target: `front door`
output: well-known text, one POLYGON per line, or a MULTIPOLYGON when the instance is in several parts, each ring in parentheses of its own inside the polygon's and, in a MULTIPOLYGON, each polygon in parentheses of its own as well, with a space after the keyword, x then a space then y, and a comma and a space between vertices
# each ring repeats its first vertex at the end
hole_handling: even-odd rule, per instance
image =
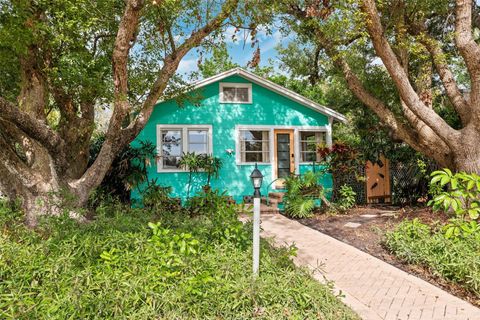
POLYGON ((283 187, 283 179, 293 173, 295 168, 294 159, 294 144, 293 140, 294 132, 293 130, 274 130, 275 140, 275 163, 276 177, 280 180, 277 180, 276 187, 283 187))

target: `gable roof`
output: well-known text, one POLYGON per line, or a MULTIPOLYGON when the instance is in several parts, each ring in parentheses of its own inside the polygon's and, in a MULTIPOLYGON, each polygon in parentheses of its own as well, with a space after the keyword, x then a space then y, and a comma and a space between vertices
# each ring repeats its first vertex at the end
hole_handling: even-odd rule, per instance
POLYGON ((294 101, 313 110, 326 115, 342 122, 348 121, 344 115, 336 111, 315 102, 293 91, 274 83, 274 82, 268 80, 246 70, 241 68, 234 68, 203 80, 201 80, 193 84, 193 89, 198 89, 231 76, 236 75, 240 76, 256 84, 294 101))

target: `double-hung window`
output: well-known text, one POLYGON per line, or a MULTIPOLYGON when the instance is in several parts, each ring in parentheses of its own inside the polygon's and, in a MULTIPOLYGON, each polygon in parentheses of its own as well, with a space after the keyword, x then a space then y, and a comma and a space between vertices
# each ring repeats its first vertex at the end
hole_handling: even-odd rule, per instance
POLYGON ((157 125, 157 142, 158 158, 157 165, 158 171, 183 171, 180 167, 180 161, 183 154, 187 152, 192 152, 198 154, 212 154, 212 127, 209 125, 157 125))
POLYGON ((319 131, 300 131, 300 154, 301 162, 307 162, 320 161, 318 152, 317 151, 317 146, 320 144, 324 144, 325 142, 326 133, 319 131))
POLYGON ((267 130, 239 130, 239 147, 240 159, 239 159, 241 163, 270 163, 270 132, 267 130))

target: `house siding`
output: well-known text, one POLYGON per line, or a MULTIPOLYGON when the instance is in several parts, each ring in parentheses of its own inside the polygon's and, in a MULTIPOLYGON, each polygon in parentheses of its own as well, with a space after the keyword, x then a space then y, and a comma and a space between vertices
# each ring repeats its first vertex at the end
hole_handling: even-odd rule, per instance
MULTIPOLYGON (((235 126, 244 125, 285 126, 329 126, 329 121, 328 117, 252 82, 252 104, 219 103, 219 82, 244 83, 251 83, 240 76, 234 75, 199 89, 203 98, 198 106, 186 101, 183 106, 178 106, 174 99, 157 104, 146 126, 132 143, 133 146, 139 145, 139 141, 151 141, 157 145, 156 125, 212 125, 213 155, 221 159, 223 164, 218 179, 214 179, 211 184, 212 188, 224 191, 238 201, 242 200, 243 195, 249 195, 253 192, 249 176, 255 165, 237 165, 235 154, 228 155, 226 148, 235 150, 236 142, 235 126)), ((156 163, 152 163, 148 170, 148 180, 156 179, 158 184, 172 187, 172 196, 186 198, 188 185, 188 172, 158 172, 156 163)), ((263 195, 267 193, 267 187, 272 181, 272 164, 259 164, 259 168, 265 177, 262 190, 263 195)), ((202 173, 195 173, 190 196, 201 190, 201 186, 206 183, 206 175, 202 173)), ((299 164, 300 173, 306 171, 311 165, 299 164)), ((331 186, 331 177, 327 176, 323 178, 326 187, 331 186)), ((141 195, 136 188, 132 193, 132 198, 139 199, 141 195)))

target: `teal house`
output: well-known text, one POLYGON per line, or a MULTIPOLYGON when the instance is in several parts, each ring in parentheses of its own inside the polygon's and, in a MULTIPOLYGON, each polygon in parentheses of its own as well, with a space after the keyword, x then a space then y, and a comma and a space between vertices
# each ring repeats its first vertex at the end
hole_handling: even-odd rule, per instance
MULTIPOLYGON (((160 102, 156 105, 146 126, 133 143, 141 141, 152 141, 157 147, 158 156, 155 164, 149 167, 148 178, 164 186, 172 187, 173 196, 187 199, 189 173, 179 165, 182 154, 189 152, 212 155, 222 160, 222 165, 217 179, 211 180, 211 187, 225 192, 238 202, 243 200, 243 196, 252 196, 253 190, 249 177, 256 164, 264 176, 264 182, 261 190, 264 195, 276 188, 281 188, 283 178, 291 174, 300 174, 312 169, 313 162, 318 160, 315 146, 319 143, 332 144, 332 121, 346 121, 345 117, 340 113, 312 101, 294 92, 240 68, 236 68, 198 82, 192 85, 192 89, 201 97, 200 101, 187 102, 179 106, 174 99, 160 102)), ((196 194, 206 184, 207 176, 204 172, 194 174, 190 195, 196 194)), ((332 183, 331 178, 326 175, 322 182, 326 188, 330 188, 332 183)), ((138 190, 132 190, 132 198, 137 200, 141 197, 138 190)))

